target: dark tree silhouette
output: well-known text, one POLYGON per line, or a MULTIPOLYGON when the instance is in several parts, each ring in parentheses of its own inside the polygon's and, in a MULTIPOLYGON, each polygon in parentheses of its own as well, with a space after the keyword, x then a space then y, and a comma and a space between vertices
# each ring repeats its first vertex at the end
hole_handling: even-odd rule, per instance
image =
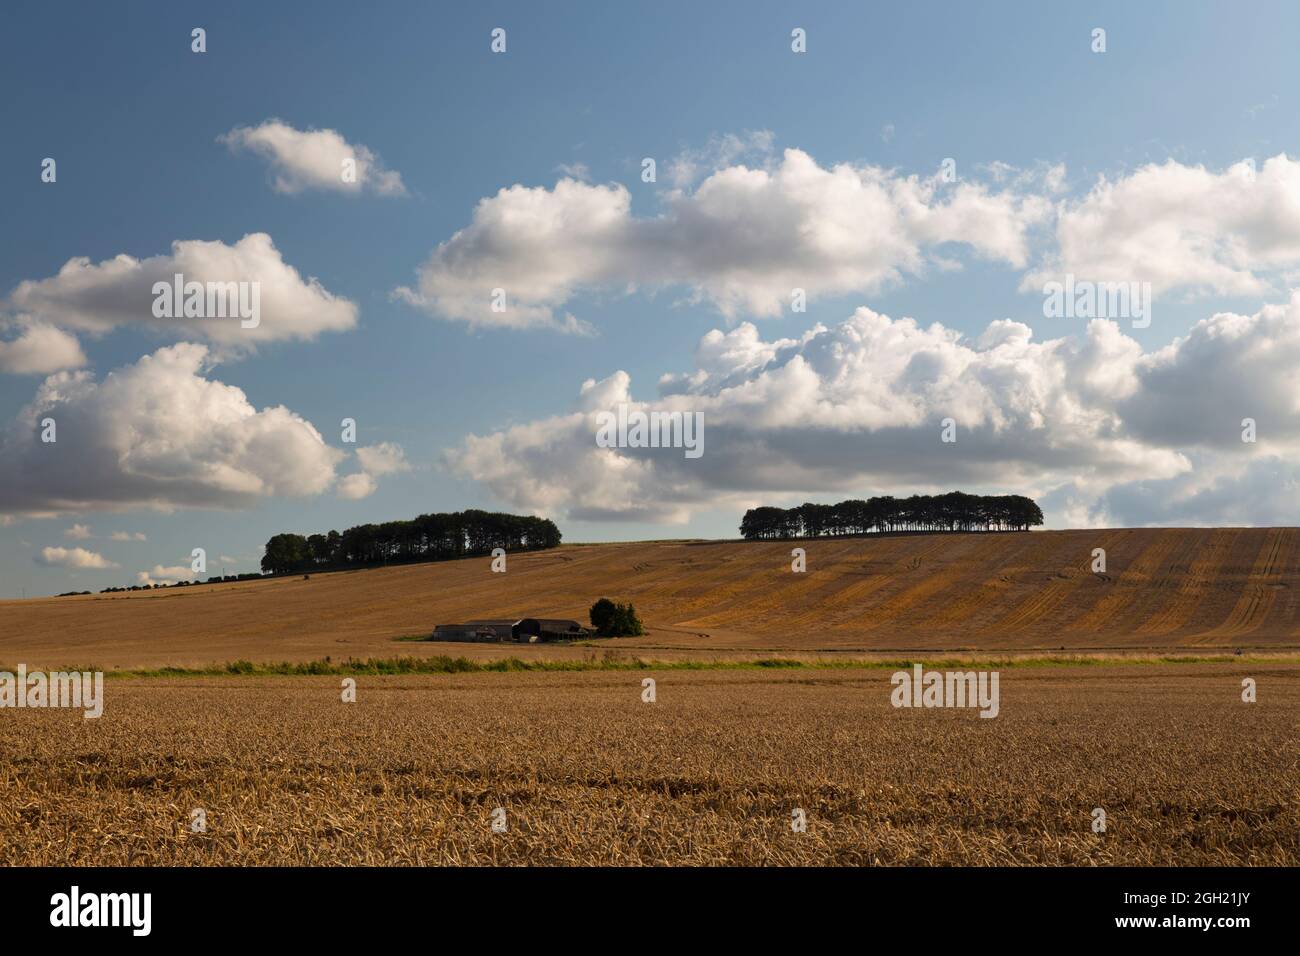
POLYGON ((613 626, 618 608, 614 602, 607 598, 601 598, 593 604, 589 611, 590 622, 599 634, 607 633, 613 626))
POLYGON ((1038 505, 1031 499, 1020 495, 980 496, 954 491, 939 496, 915 495, 902 499, 887 496, 848 500, 832 505, 808 503, 789 509, 766 506, 751 509, 745 513, 740 526, 742 537, 753 540, 861 534, 905 530, 920 531, 1025 530, 1044 524, 1044 517, 1038 505))
POLYGON ((589 613, 592 625, 600 636, 638 636, 644 634, 643 626, 631 603, 616 603, 606 598, 600 598, 591 608, 589 613))
POLYGON ((429 561, 484 555, 499 547, 509 552, 536 550, 555 547, 561 542, 561 533, 551 520, 536 517, 468 510, 463 512, 427 514, 412 520, 360 525, 346 530, 305 536, 289 533, 277 534, 267 541, 261 567, 265 573, 284 573, 429 561))

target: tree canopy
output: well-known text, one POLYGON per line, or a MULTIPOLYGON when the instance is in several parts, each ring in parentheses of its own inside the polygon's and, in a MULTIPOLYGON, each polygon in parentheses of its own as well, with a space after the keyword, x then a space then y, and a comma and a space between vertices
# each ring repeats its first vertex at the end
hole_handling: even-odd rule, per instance
POLYGON ((906 530, 926 531, 1023 530, 1043 524, 1044 518, 1039 506, 1031 499, 1020 495, 980 496, 955 491, 940 495, 914 495, 904 499, 887 496, 848 500, 835 504, 808 503, 788 509, 767 506, 750 509, 743 517, 739 532, 747 539, 762 539, 848 535, 906 530))
POLYGON ((615 637, 620 636, 639 636, 644 634, 644 628, 631 603, 616 603, 607 598, 600 598, 590 609, 590 619, 599 636, 615 637))
POLYGON ((513 552, 550 548, 559 545, 562 535, 552 520, 536 517, 468 510, 462 512, 425 514, 411 520, 354 526, 340 533, 336 530, 308 535, 281 532, 267 541, 261 566, 265 573, 283 573, 452 559, 487 554, 497 547, 513 552))

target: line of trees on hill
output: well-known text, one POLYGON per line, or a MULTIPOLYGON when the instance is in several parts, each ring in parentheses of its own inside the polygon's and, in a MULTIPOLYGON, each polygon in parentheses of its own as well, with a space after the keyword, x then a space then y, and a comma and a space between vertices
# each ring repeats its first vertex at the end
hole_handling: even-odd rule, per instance
POLYGON ((551 519, 474 510, 428 514, 409 520, 360 525, 345 530, 305 536, 291 533, 276 534, 268 540, 261 563, 263 573, 283 573, 453 559, 488 554, 497 547, 513 552, 553 548, 561 542, 561 532, 551 519))
POLYGON ((806 503, 795 508, 759 507, 746 511, 739 529, 746 539, 770 539, 858 534, 907 530, 916 531, 1026 530, 1045 522, 1040 507, 1031 499, 1020 495, 980 496, 955 491, 941 495, 915 495, 905 498, 886 496, 828 504, 806 503))
MULTIPOLYGON (((237 582, 258 579, 264 576, 259 572, 250 572, 233 575, 214 575, 202 581, 198 580, 180 580, 169 583, 156 583, 104 588, 98 593, 113 593, 197 586, 208 584, 237 582)), ((78 592, 69 592, 73 594, 78 592)))

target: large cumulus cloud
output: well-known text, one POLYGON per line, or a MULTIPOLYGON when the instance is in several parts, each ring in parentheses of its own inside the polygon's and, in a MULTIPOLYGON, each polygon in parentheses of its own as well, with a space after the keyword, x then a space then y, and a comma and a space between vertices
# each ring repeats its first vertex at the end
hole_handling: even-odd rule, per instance
POLYGON ((395 289, 395 295, 446 319, 505 327, 549 326, 578 332, 586 327, 564 311, 565 304, 582 292, 618 294, 636 289, 685 289, 689 298, 709 303, 727 318, 773 316, 790 307, 791 289, 802 288, 811 297, 864 293, 935 268, 959 267, 963 254, 1005 263, 1021 272, 1020 288, 1028 293, 1068 274, 1092 282, 1148 282, 1154 294, 1256 296, 1279 295, 1300 264, 1300 163, 1282 154, 1259 163, 1245 160, 1218 171, 1171 160, 1115 176, 1101 176, 1085 194, 1063 198, 1064 167, 1006 173, 1006 164, 993 164, 992 184, 907 175, 870 165, 822 165, 806 152, 791 148, 774 160, 768 138, 755 145, 750 138, 712 151, 733 164, 716 166, 696 185, 701 161, 684 160, 667 168, 677 186, 663 192, 658 215, 634 216, 629 189, 562 178, 553 188, 514 185, 478 202, 468 225, 439 245, 418 271, 416 286, 395 289), (493 311, 493 289, 505 290, 506 310, 493 311))
POLYGON ((22 281, 2 303, 5 309, 24 316, 29 323, 100 335, 122 325, 188 340, 203 339, 235 351, 251 350, 257 343, 279 340, 310 340, 325 332, 345 331, 355 327, 358 309, 352 301, 329 292, 314 278, 305 278, 283 258, 268 234, 252 232, 230 246, 220 241, 185 240, 173 242, 170 254, 138 259, 124 254, 95 264, 85 257, 69 259, 53 277, 22 281), (183 274, 185 282, 259 283, 260 321, 255 327, 245 327, 239 318, 158 318, 154 316, 155 282, 173 283, 175 274, 183 274))
POLYGON ((954 262, 939 248, 953 243, 981 257, 1023 267, 1028 257, 1027 229, 1047 215, 1050 205, 1041 198, 1008 191, 994 192, 974 183, 943 184, 938 177, 903 176, 880 167, 842 164, 824 168, 804 151, 790 149, 771 167, 730 166, 714 171, 693 190, 674 189, 665 194, 663 213, 652 217, 633 216, 629 191, 621 185, 592 185, 566 177, 552 189, 514 185, 478 202, 469 225, 438 246, 418 272, 418 287, 397 289, 396 295, 439 316, 476 325, 575 327, 560 317, 561 307, 582 290, 683 287, 727 316, 774 316, 790 306, 792 288, 803 288, 810 298, 871 290, 937 263, 949 268, 954 262), (506 291, 506 310, 492 311, 493 289, 506 291))
POLYGON ((282 405, 256 409, 242 390, 206 376, 211 358, 205 345, 182 343, 161 349, 97 381, 90 372, 63 372, 46 378, 33 399, 0 434, 0 514, 43 514, 104 509, 199 507, 248 507, 272 495, 319 495, 335 483, 335 468, 345 454, 328 446, 311 424, 282 405), (54 419, 55 442, 42 442, 43 420, 54 419))
POLYGON ((1300 163, 1281 153, 1260 164, 1244 160, 1218 172, 1173 161, 1143 166, 1130 174, 1113 178, 1102 177, 1084 197, 1062 201, 1056 210, 1055 247, 1046 250, 1041 265, 1025 277, 1023 288, 1030 289, 1068 273, 1092 281, 1149 281, 1156 293, 1262 296, 1278 291, 1278 278, 1300 266, 1300 163))
POLYGON ((1050 497, 1059 523, 1109 511, 1141 524, 1139 509, 1124 506, 1145 488, 1160 488, 1163 513, 1188 517, 1248 511, 1210 507, 1272 476, 1285 458, 1300 449, 1295 368, 1300 368, 1300 300, 1249 315, 1215 314, 1164 348, 1147 353, 1114 322, 1094 319, 1082 335, 1035 342, 1027 325, 996 320, 973 342, 941 325, 891 318, 863 308, 835 327, 817 326, 798 338, 765 341, 752 323, 707 334, 698 347, 694 371, 662 377, 657 401, 636 402, 626 372, 584 383, 574 411, 468 439, 444 455, 449 467, 484 484, 513 506, 587 519, 682 521, 695 511, 818 494, 866 494, 933 489, 1010 490, 1050 497), (644 410, 702 412, 705 424, 705 454, 689 460, 680 449, 609 449, 596 447, 597 413, 622 403, 644 410), (1241 441, 1244 417, 1259 423, 1258 442, 1241 441), (941 422, 950 417, 956 425, 956 443, 941 442, 941 422))

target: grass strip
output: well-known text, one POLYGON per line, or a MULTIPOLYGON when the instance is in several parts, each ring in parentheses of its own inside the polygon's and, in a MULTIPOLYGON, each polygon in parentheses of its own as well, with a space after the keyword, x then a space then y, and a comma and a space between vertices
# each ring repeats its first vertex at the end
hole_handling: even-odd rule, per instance
MULTIPOLYGON (((1016 669, 1050 667, 1175 665, 1225 663, 1248 664, 1294 662, 1296 658, 1223 655, 1198 656, 1178 655, 1119 657, 1081 656, 1064 656, 985 658, 920 658, 836 660, 806 660, 772 657, 738 661, 716 660, 647 660, 636 656, 575 660, 524 660, 514 657, 495 660, 476 660, 450 656, 349 659, 337 661, 328 658, 307 662, 254 662, 246 660, 196 667, 169 666, 148 668, 106 669, 93 665, 66 666, 52 670, 102 672, 114 678, 399 675, 534 672, 800 670, 901 670, 920 664, 927 669, 1016 669)), ((0 670, 16 671, 12 666, 0 670)))

